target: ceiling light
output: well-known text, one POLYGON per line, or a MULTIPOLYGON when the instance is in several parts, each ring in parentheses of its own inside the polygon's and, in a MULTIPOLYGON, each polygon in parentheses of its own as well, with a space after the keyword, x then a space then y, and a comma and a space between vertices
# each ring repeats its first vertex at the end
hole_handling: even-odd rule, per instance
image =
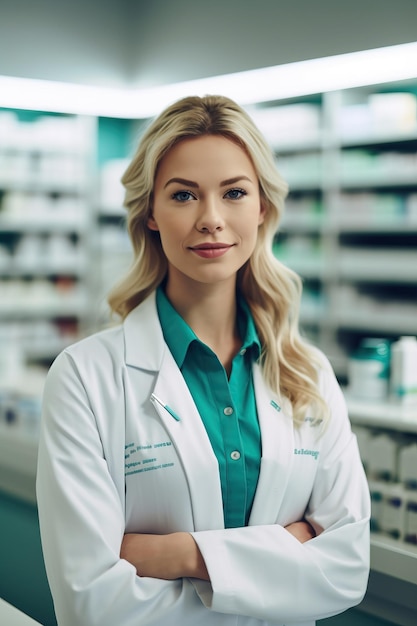
POLYGON ((290 98, 336 90, 413 79, 417 78, 417 42, 338 55, 206 78, 142 89, 132 88, 120 89, 106 88, 40 80, 0 76, 0 106, 10 108, 60 112, 136 119, 150 117, 157 114, 169 104, 186 95, 204 95, 210 93, 222 94, 230 97, 242 105, 290 98))

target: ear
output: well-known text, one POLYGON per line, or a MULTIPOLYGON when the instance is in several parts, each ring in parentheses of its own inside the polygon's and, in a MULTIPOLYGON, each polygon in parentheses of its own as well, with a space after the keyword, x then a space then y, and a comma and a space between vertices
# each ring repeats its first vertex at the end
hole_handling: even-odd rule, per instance
POLYGON ((151 215, 147 220, 147 225, 149 229, 155 231, 159 231, 159 228, 153 216, 151 215))

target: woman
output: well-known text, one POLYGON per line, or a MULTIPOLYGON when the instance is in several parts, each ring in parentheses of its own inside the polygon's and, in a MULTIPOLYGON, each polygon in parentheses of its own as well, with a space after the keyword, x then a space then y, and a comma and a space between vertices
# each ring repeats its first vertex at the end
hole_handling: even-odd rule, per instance
POLYGON ((366 589, 369 555, 369 495, 355 439, 351 432, 343 398, 327 360, 301 338, 297 328, 300 279, 272 256, 272 243, 283 209, 286 187, 276 170, 272 153, 245 111, 224 97, 186 98, 168 108, 149 126, 123 179, 134 263, 127 277, 109 297, 111 308, 122 317, 122 324, 89 337, 64 351, 50 368, 45 390, 37 485, 41 530, 46 566, 60 626, 88 625, 113 626, 265 626, 269 624, 314 624, 315 620, 336 614, 360 602, 366 589))

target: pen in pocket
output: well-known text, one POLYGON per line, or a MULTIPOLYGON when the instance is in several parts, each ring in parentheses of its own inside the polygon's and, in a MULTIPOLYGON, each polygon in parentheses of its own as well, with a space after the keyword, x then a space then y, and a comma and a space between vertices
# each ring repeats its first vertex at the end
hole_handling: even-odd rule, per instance
POLYGON ((175 420, 179 422, 180 421, 180 417, 167 405, 161 400, 153 393, 151 395, 151 400, 157 403, 169 413, 175 420))

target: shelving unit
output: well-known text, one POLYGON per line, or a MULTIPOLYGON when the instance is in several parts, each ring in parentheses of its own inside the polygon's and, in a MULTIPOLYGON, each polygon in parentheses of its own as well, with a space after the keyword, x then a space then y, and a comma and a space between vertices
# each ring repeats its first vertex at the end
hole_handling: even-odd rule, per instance
POLYGON ((11 427, 0 427, 0 491, 4 492, 34 504, 36 503, 36 494, 35 489, 37 458, 37 437, 25 433, 19 432, 12 428, 11 427))
POLYGON ((126 213, 123 207, 124 191, 120 179, 129 162, 125 157, 111 160, 102 165, 100 173, 100 191, 97 209, 98 230, 97 251, 100 267, 98 274, 99 278, 99 300, 100 320, 105 323, 110 314, 109 308, 106 301, 106 297, 111 287, 126 273, 132 258, 132 251, 131 244, 126 231, 125 223, 126 213))
POLYGON ((363 337, 383 335, 393 340, 402 334, 417 334, 417 191, 417 124, 416 85, 408 82, 320 94, 303 100, 269 104, 263 103, 249 111, 271 143, 277 158, 277 165, 290 187, 285 216, 277 240, 276 255, 303 277, 305 293, 301 311, 301 322, 305 333, 327 353, 341 382, 347 382, 347 358, 363 337))
POLYGON ((395 540, 375 535, 371 539, 371 562, 373 570, 378 572, 395 578, 413 584, 417 584, 417 548, 397 542, 395 540))
POLYGON ((132 250, 125 226, 126 212, 123 207, 124 195, 124 189, 120 180, 137 145, 138 139, 147 120, 116 119, 112 118, 98 118, 97 183, 94 205, 96 235, 95 244, 95 255, 97 260, 96 285, 94 306, 98 313, 96 320, 97 327, 109 322, 110 314, 106 299, 109 291, 126 272, 132 259, 132 250))
POLYGON ((0 302, 0 332, 3 342, 9 337, 13 338, 13 349, 22 351, 24 359, 48 365, 62 348, 92 329, 89 295, 93 278, 91 255, 91 226, 95 219, 91 211, 94 175, 95 120, 87 117, 52 115, 37 113, 7 111, 0 109, 0 287, 2 295, 0 302))
MULTIPOLYGON (((402 626, 414 626, 417 611, 417 602, 415 594, 415 586, 417 582, 417 546, 399 539, 395 539, 382 532, 372 532, 370 549, 371 563, 371 573, 367 593, 360 607, 364 611, 382 618, 389 619, 402 626)), ((375 434, 382 433, 391 433, 392 437, 406 437, 409 442, 417 442, 417 406, 400 406, 392 402, 363 402, 346 395, 350 416, 354 430, 364 429, 375 434)), ((402 497, 414 499, 415 492, 402 489, 402 497)), ((396 485, 388 482, 386 488, 396 490, 396 485)), ((372 480, 370 480, 371 495, 374 488, 372 480)))

